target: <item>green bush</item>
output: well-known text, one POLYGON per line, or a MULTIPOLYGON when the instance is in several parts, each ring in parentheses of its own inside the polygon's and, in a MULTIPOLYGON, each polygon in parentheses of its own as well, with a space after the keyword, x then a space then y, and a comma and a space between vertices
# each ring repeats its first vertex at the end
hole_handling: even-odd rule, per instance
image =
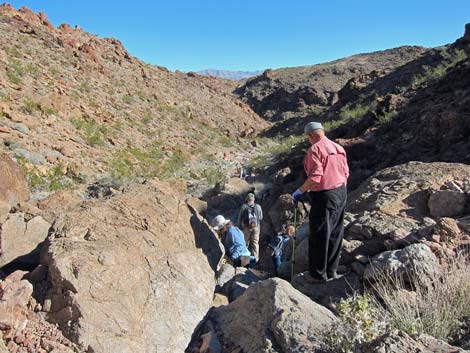
POLYGON ((160 141, 155 141, 152 146, 148 146, 145 150, 135 147, 130 147, 114 153, 108 164, 109 171, 113 178, 119 182, 123 182, 132 180, 138 177, 167 179, 171 179, 181 175, 185 164, 188 161, 183 153, 176 151, 167 156, 162 150, 160 141))
POLYGON ((393 120, 398 114, 398 112, 394 111, 390 111, 392 112, 387 112, 379 117, 378 120, 379 125, 386 125, 390 124, 393 120))
POLYGON ((464 50, 458 49, 442 49, 439 53, 441 60, 439 64, 435 66, 423 65, 422 69, 423 69, 422 73, 415 75, 412 80, 412 86, 418 86, 426 82, 430 82, 435 81, 441 78, 446 75, 447 71, 451 68, 455 66, 460 62, 464 60, 468 60, 469 56, 464 50))
POLYGON ((15 59, 16 60, 12 60, 8 68, 6 73, 8 78, 11 83, 19 85, 21 82, 22 84, 22 79, 24 75, 24 69, 21 62, 19 60, 15 59))
POLYGON ((326 332, 324 334, 325 351, 333 353, 350 353, 355 352, 358 347, 365 343, 370 342, 380 335, 384 333, 386 328, 379 315, 379 311, 373 305, 374 301, 368 294, 362 295, 356 293, 351 297, 341 300, 337 307, 338 313, 339 323, 326 332))
POLYGON ((356 119, 363 116, 368 112, 369 112, 371 108, 367 105, 364 105, 358 104, 353 107, 351 107, 347 105, 342 108, 340 112, 340 120, 344 122, 348 121, 352 119, 356 119))
POLYGON ((20 157, 17 160, 23 171, 28 182, 29 188, 33 191, 55 191, 72 188, 75 182, 81 182, 78 179, 67 175, 67 168, 61 163, 54 166, 46 173, 40 171, 37 166, 32 165, 28 165, 24 159, 20 157))
POLYGON ((87 142, 91 146, 97 146, 104 145, 105 139, 109 133, 108 128, 104 126, 100 126, 96 121, 92 120, 87 120, 80 118, 71 118, 71 122, 74 126, 74 127, 82 132, 83 136, 87 142))
POLYGON ((23 102, 23 106, 21 108, 22 111, 27 114, 33 114, 34 112, 41 111, 41 104, 31 99, 25 98, 23 102))

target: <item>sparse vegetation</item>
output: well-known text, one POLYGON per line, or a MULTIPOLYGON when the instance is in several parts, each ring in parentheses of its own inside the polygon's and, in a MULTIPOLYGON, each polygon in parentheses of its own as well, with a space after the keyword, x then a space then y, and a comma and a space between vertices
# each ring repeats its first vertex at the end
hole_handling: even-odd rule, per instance
POLYGON ((22 64, 19 60, 15 59, 11 60, 11 61, 6 73, 8 78, 11 83, 18 85, 22 83, 22 79, 24 74, 24 68, 22 64))
POLYGON ((27 98, 25 98, 23 102, 23 104, 21 108, 24 113, 28 114, 32 114, 35 112, 40 112, 41 110, 41 104, 31 99, 27 98))
POLYGON ((74 126, 74 127, 82 132, 83 136, 87 142, 91 146, 99 146, 104 145, 106 137, 110 130, 107 127, 99 125, 96 121, 92 120, 86 120, 82 118, 77 118, 73 117, 75 118, 71 118, 71 122, 74 126))
POLYGON ((17 160, 25 175, 29 186, 32 191, 54 191, 72 188, 75 182, 81 182, 80 179, 70 174, 66 165, 62 163, 58 163, 51 168, 46 170, 38 168, 39 167, 28 163, 22 158, 20 156, 17 160))
POLYGON ((448 259, 448 263, 439 271, 432 272, 429 276, 419 273, 411 276, 412 281, 411 286, 402 279, 387 277, 378 279, 377 284, 373 286, 377 299, 373 304, 381 316, 385 319, 390 328, 404 331, 411 334, 428 334, 437 338, 445 340, 460 327, 462 320, 470 316, 470 274, 468 270, 469 262, 467 258, 461 256, 454 259, 448 259))
POLYGON ((416 270, 408 275, 406 281, 401 277, 390 275, 384 275, 376 278, 371 289, 363 295, 356 294, 340 302, 337 309, 341 323, 325 334, 326 342, 330 352, 353 353, 357 347, 366 342, 370 342, 381 334, 396 329, 412 335, 427 334, 442 340, 447 340, 451 337, 459 337, 461 329, 470 316, 470 273, 468 272, 469 260, 462 256, 452 259, 448 259, 449 262, 438 271, 424 274, 416 270))
POLYGON ((91 92, 91 88, 92 90, 90 83, 87 81, 82 81, 78 89, 82 94, 91 92))
POLYGON ((414 76, 412 80, 412 86, 418 86, 426 82, 430 82, 435 81, 443 77, 447 73, 448 69, 454 67, 458 63, 469 58, 469 56, 464 50, 458 49, 442 49, 440 52, 441 59, 438 65, 434 66, 424 65, 423 68, 423 72, 414 76))
POLYGON ((350 353, 355 352, 358 347, 363 344, 371 341, 384 332, 385 328, 385 324, 381 321, 378 310, 374 307, 372 298, 368 295, 353 294, 355 295, 341 301, 338 305, 338 316, 340 320, 340 324, 335 326, 329 331, 324 333, 326 347, 325 350, 332 353, 350 353))
POLYGON ((171 153, 167 153, 163 151, 161 141, 157 140, 153 144, 144 150, 136 147, 129 147, 121 151, 115 152, 113 156, 108 164, 109 170, 113 178, 119 182, 129 181, 138 177, 152 178, 157 177, 164 179, 169 179, 181 175, 183 167, 187 160, 186 156, 181 151, 175 151, 171 153))
POLYGON ((378 121, 379 125, 385 125, 390 124, 393 120, 398 114, 398 112, 394 111, 389 111, 391 112, 386 112, 386 113, 380 116, 379 115, 378 121))
POLYGON ((122 97, 122 99, 123 103, 128 104, 132 104, 133 100, 134 101, 133 97, 129 95, 126 95, 122 97))
POLYGON ((368 112, 371 110, 371 106, 358 104, 353 107, 347 105, 342 108, 340 112, 340 120, 344 122, 348 121, 352 119, 356 119, 363 116, 368 112))

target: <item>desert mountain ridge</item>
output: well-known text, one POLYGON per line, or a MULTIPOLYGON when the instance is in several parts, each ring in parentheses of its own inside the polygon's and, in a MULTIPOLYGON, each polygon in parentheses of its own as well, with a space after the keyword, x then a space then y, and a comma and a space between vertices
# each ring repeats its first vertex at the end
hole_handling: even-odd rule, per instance
POLYGON ((248 78, 259 75, 263 72, 263 70, 249 71, 237 71, 227 70, 209 69, 205 69, 207 70, 203 70, 197 71, 198 74, 218 77, 231 80, 235 80, 236 81, 248 78))

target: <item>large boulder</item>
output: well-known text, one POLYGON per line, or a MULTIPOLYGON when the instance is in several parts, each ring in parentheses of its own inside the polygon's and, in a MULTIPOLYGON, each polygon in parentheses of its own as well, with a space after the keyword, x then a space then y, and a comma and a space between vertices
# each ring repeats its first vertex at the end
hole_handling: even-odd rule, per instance
POLYGON ((16 163, 10 158, 5 155, 0 155, 0 220, 7 214, 10 208, 15 205, 28 199, 29 195, 29 188, 25 177, 17 163, 16 163))
POLYGON ((438 261, 435 255, 427 245, 423 244, 413 244, 403 249, 384 252, 372 258, 370 264, 367 265, 364 275, 364 279, 372 281, 383 276, 388 276, 391 278, 402 278, 406 279, 410 276, 432 275, 438 268, 438 261))
POLYGON ((214 285, 214 273, 206 256, 197 246, 191 222, 191 213, 173 187, 165 183, 156 182, 151 184, 130 186, 121 194, 104 199, 93 200, 72 211, 66 213, 54 222, 47 246, 42 253, 42 262, 49 267, 51 289, 46 299, 48 306, 48 319, 59 324, 68 337, 90 352, 182 352, 187 345, 194 329, 207 312, 212 303, 214 285))
POLYGON ((214 344, 214 346, 222 347, 217 352, 226 353, 233 352, 237 348, 246 353, 268 353, 319 352, 323 333, 336 323, 335 317, 329 310, 314 302, 294 288, 287 282, 278 278, 274 278, 252 284, 245 293, 229 305, 216 308, 211 311, 205 321, 196 331, 192 341, 186 352, 201 352, 200 347, 201 337, 209 335, 215 342, 215 336, 220 345, 214 344))
POLYGON ((50 226, 51 225, 40 216, 36 216, 28 221, 23 213, 11 213, 5 222, 1 225, 0 234, 0 267, 1 267, 13 261, 25 264, 35 264, 39 263, 39 258, 40 246, 46 239, 50 226))
POLYGON ((356 247, 353 252, 346 248, 347 263, 353 261, 356 255, 374 256, 385 250, 393 250, 425 240, 430 240, 433 230, 433 221, 430 217, 438 218, 447 215, 464 215, 466 210, 468 175, 470 175, 470 166, 456 163, 432 163, 410 162, 405 164, 383 169, 365 181, 356 189, 349 194, 347 206, 349 221, 345 229, 345 239, 349 241, 362 241, 361 245, 356 247))

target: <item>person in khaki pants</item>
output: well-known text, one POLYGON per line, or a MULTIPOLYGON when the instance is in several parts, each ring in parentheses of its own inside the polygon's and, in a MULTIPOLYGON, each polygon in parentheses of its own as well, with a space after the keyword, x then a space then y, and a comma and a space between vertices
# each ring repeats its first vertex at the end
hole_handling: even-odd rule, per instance
POLYGON ((246 197, 245 202, 242 206, 239 213, 238 220, 238 224, 239 228, 243 230, 244 236, 249 250, 251 255, 255 257, 257 262, 259 259, 259 248, 260 228, 260 224, 263 218, 262 208, 259 204, 255 203, 255 196, 253 193, 249 193, 246 197))

